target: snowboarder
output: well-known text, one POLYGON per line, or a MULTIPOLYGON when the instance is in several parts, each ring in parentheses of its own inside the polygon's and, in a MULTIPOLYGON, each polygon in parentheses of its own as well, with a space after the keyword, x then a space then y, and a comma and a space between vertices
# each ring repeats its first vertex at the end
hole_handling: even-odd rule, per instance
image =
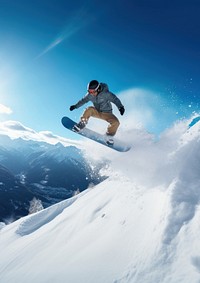
POLYGON ((125 111, 124 107, 119 99, 116 95, 109 91, 108 85, 104 83, 100 83, 96 80, 93 80, 88 83, 87 88, 87 93, 84 98, 80 100, 74 105, 70 106, 70 112, 80 107, 86 103, 90 101, 95 105, 88 107, 84 112, 81 118, 79 123, 74 126, 74 130, 78 132, 84 128, 88 122, 89 118, 93 117, 105 120, 109 123, 106 134, 108 144, 112 145, 114 142, 112 137, 115 135, 120 123, 118 119, 112 112, 112 107, 111 102, 115 104, 119 110, 120 114, 123 115, 125 111))

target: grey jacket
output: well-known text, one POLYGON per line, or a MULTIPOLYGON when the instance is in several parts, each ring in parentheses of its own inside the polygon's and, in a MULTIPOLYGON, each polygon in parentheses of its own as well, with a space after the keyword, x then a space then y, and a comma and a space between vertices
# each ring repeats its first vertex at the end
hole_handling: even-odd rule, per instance
POLYGON ((81 106, 90 101, 92 102, 97 111, 101 112, 112 113, 112 107, 111 102, 115 104, 119 110, 123 106, 121 102, 117 96, 111 92, 109 90, 107 84, 103 83, 100 83, 101 89, 97 96, 94 96, 89 93, 86 94, 85 97, 80 100, 75 106, 77 108, 81 107, 81 106))

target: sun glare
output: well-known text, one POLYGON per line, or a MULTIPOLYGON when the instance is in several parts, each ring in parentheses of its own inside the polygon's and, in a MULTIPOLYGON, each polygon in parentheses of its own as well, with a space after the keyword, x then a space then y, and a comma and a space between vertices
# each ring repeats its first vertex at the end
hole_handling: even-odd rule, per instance
POLYGON ((8 107, 2 104, 0 104, 0 114, 11 114, 12 112, 12 110, 8 107))

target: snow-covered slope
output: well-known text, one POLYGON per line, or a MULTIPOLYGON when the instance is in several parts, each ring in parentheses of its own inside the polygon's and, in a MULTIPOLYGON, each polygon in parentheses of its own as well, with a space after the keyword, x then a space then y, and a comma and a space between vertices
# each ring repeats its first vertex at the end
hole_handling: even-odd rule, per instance
MULTIPOLYGON (((106 170, 110 177, 98 185, 62 202, 37 213, 23 218, 1 229, 0 234, 0 283, 31 282, 47 283, 52 282, 60 283, 64 282, 77 283, 81 282, 94 283, 177 283, 200 282, 200 184, 199 172, 200 164, 200 123, 195 124, 191 129, 187 130, 188 121, 183 121, 178 123, 164 133, 159 141, 155 142, 150 135, 141 131, 136 131, 129 134, 129 138, 135 141, 133 148, 129 153, 117 154, 105 149, 107 156, 112 164, 106 170)), ((103 149, 99 148, 92 158, 100 159, 103 149)))

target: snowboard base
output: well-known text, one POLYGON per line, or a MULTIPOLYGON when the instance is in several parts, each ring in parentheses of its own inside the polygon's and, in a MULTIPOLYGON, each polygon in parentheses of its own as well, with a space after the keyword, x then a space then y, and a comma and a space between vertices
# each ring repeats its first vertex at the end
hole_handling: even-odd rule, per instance
POLYGON ((115 138, 113 138, 114 140, 114 144, 112 145, 108 145, 106 142, 106 135, 103 135, 96 132, 87 128, 85 128, 81 130, 78 132, 73 130, 74 125, 78 123, 75 122, 67 117, 63 117, 61 121, 64 127, 74 132, 75 133, 90 139, 103 145, 110 148, 120 152, 125 152, 129 150, 130 150, 131 147, 127 144, 115 138))

